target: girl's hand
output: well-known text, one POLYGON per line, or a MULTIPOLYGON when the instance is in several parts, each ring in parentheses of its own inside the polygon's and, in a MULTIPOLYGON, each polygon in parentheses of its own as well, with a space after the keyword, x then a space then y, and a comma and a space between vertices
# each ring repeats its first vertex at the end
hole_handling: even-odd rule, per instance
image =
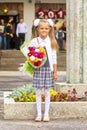
POLYGON ((57 80, 57 72, 54 72, 53 75, 54 82, 55 81, 57 80))

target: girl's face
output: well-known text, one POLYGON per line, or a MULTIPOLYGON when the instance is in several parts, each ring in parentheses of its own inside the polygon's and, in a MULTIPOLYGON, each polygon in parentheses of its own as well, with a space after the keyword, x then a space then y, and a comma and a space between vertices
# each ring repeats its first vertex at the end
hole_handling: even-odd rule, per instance
POLYGON ((39 27, 38 25, 38 30, 39 36, 43 39, 45 39, 49 33, 50 29, 49 25, 47 24, 49 23, 40 23, 39 27))

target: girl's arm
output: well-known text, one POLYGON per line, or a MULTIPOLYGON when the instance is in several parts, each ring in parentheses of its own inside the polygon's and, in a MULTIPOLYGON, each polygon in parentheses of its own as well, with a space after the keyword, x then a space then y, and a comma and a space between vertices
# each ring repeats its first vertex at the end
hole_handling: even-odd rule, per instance
POLYGON ((53 79, 56 80, 57 80, 57 64, 53 64, 53 79))
POLYGON ((52 54, 53 66, 53 79, 56 80, 57 80, 57 55, 56 50, 52 50, 52 54))

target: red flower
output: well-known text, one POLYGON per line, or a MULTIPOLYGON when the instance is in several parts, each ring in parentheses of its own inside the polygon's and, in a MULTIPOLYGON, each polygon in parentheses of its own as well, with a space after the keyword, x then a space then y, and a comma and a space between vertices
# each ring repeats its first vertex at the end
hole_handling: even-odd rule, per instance
POLYGON ((30 53, 28 53, 29 58, 31 56, 33 55, 30 53))
POLYGON ((35 50, 31 50, 30 52, 33 56, 34 51, 35 50))
POLYGON ((38 62, 34 62, 34 66, 38 66, 38 62))
POLYGON ((28 47, 29 50, 32 50, 32 47, 28 47))
POLYGON ((27 48, 31 51, 36 49, 36 47, 32 46, 33 47, 29 47, 27 48))
POLYGON ((39 66, 43 63, 40 61, 36 62, 34 62, 35 67, 36 66, 39 66))
POLYGON ((41 61, 38 61, 38 66, 39 66, 43 63, 41 61))

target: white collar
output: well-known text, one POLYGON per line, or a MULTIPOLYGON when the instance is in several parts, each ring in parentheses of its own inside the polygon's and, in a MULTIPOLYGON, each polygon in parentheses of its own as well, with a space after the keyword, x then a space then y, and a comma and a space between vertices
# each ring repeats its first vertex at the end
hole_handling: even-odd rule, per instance
POLYGON ((39 43, 43 42, 47 43, 49 39, 49 36, 48 36, 44 39, 42 39, 39 35, 38 39, 39 43))

